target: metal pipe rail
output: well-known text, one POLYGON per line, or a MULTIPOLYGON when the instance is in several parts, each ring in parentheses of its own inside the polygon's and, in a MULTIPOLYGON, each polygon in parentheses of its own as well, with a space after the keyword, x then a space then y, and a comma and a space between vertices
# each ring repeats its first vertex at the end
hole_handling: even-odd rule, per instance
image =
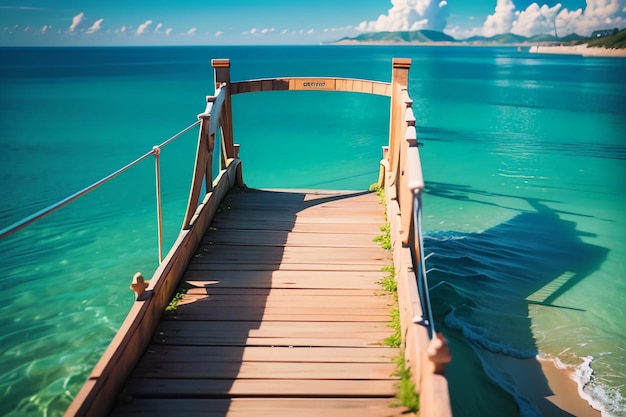
POLYGON ((0 231, 0 239, 4 238, 12 234, 45 217, 59 209, 69 204, 99 187, 137 165, 151 155, 155 155, 155 173, 157 216, 158 240, 158 252, 159 262, 163 261, 162 234, 162 205, 160 187, 160 159, 161 149, 176 140, 189 131, 201 123, 197 121, 174 135, 162 143, 153 147, 152 150, 144 154, 133 161, 105 177, 77 192, 33 214, 24 218, 5 228, 0 231))

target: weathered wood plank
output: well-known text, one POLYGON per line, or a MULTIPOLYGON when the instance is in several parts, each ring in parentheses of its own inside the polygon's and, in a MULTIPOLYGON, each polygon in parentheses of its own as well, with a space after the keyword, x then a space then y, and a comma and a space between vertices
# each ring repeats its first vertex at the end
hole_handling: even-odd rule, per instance
POLYGON ((321 399, 293 398, 252 398, 210 399, 147 399, 135 398, 112 415, 116 417, 129 416, 143 416, 170 417, 174 415, 184 417, 201 415, 208 417, 256 417, 261 416, 284 417, 318 417, 322 416, 331 417, 387 417, 402 416, 405 411, 402 407, 390 407, 388 399, 370 398, 325 398, 321 399))
MULTIPOLYGON (((259 246, 288 246, 329 247, 336 248, 340 247, 361 248, 378 248, 379 244, 373 240, 379 234, 349 234, 341 233, 341 230, 336 230, 332 232, 322 233, 287 233, 280 231, 256 230, 234 230, 221 230, 211 231, 206 234, 202 242, 203 245, 236 245, 259 246)), ((338 225, 338 229, 342 226, 338 225)))
MULTIPOLYGON (((210 291, 204 288, 192 288, 187 289, 186 297, 200 297, 208 295, 215 297, 226 297, 230 296, 245 297, 267 297, 268 299, 274 297, 321 297, 342 300, 346 297, 356 297, 371 298, 372 294, 371 290, 361 289, 283 289, 278 288, 268 289, 257 289, 253 288, 245 289, 215 288, 210 291)), ((382 298, 390 298, 392 295, 381 291, 377 295, 382 298)))
POLYGON ((299 347, 339 347, 350 348, 379 347, 384 346, 382 340, 392 334, 390 333, 372 333, 367 336, 357 337, 340 337, 336 338, 330 337, 319 337, 319 335, 308 337, 247 337, 243 334, 239 335, 221 337, 208 335, 195 335, 187 337, 172 336, 162 337, 158 335, 153 336, 152 343, 159 345, 211 346, 276 346, 299 347))
POLYGON ((126 387, 128 393, 135 397, 204 398, 218 397, 226 395, 234 397, 292 397, 296 396, 304 398, 323 397, 333 398, 352 397, 388 398, 395 396, 395 387, 396 381, 392 379, 376 380, 326 380, 266 379, 211 380, 203 379, 165 379, 131 378, 126 387))
POLYGON ((289 416, 318 417, 322 415, 332 417, 349 417, 360 416, 364 417, 385 415, 390 416, 401 415, 403 408, 390 409, 387 399, 362 399, 330 398, 325 400, 292 398, 282 399, 266 398, 258 399, 235 398, 230 399, 136 399, 124 407, 125 414, 115 414, 132 416, 140 414, 142 410, 146 410, 146 415, 171 416, 174 411, 177 415, 195 415, 185 413, 196 413, 201 410, 205 412, 207 416, 252 416, 267 415, 270 411, 272 416, 289 416))
POLYGON ((299 311, 294 313, 292 309, 244 309, 233 312, 232 310, 212 310, 208 313, 204 312, 200 314, 196 314, 193 312, 183 312, 170 315, 164 315, 161 320, 178 320, 199 321, 206 320, 253 321, 258 319, 267 321, 330 322, 335 322, 339 320, 346 322, 368 322, 377 321, 385 323, 389 323, 389 308, 385 311, 375 311, 365 314, 356 314, 345 310, 334 309, 326 313, 320 313, 312 309, 303 312, 299 311), (337 318, 342 316, 342 320, 337 318))
POLYGON ((268 262, 264 263, 238 263, 234 264, 211 262, 200 254, 197 254, 197 260, 193 260, 188 266, 188 270, 223 271, 237 271, 241 270, 252 271, 300 271, 304 270, 315 271, 380 271, 385 263, 381 262, 367 264, 331 263, 297 263, 293 261, 289 262, 277 263, 268 262))
POLYGON ((338 297, 330 297, 326 298, 301 296, 295 297, 268 297, 266 300, 259 296, 236 297, 228 296, 209 296, 199 297, 191 296, 184 298, 182 302, 178 305, 178 309, 197 310, 208 308, 228 307, 234 310, 242 307, 289 308, 296 309, 314 307, 325 309, 330 308, 344 309, 359 308, 366 309, 373 308, 388 309, 393 304, 381 297, 374 298, 354 297, 347 297, 343 300, 338 297))
POLYGON ((213 222, 211 226, 218 231, 243 230, 268 230, 286 233, 331 233, 337 230, 339 224, 341 227, 341 232, 375 237, 382 234, 380 230, 380 225, 376 222, 367 223, 359 222, 354 219, 334 218, 325 219, 309 218, 300 218, 294 223, 282 218, 273 220, 268 219, 252 218, 252 216, 247 216, 239 219, 236 223, 226 221, 222 218, 213 222))
POLYGON ((381 363, 342 363, 336 362, 330 363, 318 362, 314 363, 304 362, 217 362, 207 363, 199 362, 182 362, 173 367, 162 363, 152 363, 149 367, 142 364, 135 369, 132 377, 139 378, 176 379, 180 378, 191 379, 232 379, 236 378, 245 379, 305 379, 343 380, 347 378, 351 380, 398 379, 392 376, 397 367, 393 362, 381 363))
POLYGON ((243 331, 253 337, 273 337, 303 335, 310 335, 320 333, 328 335, 339 335, 364 334, 375 332, 388 331, 389 326, 381 322, 363 323, 340 322, 328 323, 304 322, 300 323, 255 321, 245 322, 214 321, 190 322, 178 322, 164 321, 159 323, 156 332, 160 334, 169 333, 183 334, 187 332, 201 332, 213 335, 230 334, 237 334, 243 331))
POLYGON ((235 251, 233 247, 209 245, 200 245, 192 262, 229 263, 237 263, 241 262, 262 264, 271 263, 309 264, 314 263, 341 265, 376 265, 380 268, 389 264, 389 255, 378 248, 359 248, 358 255, 350 251, 340 251, 336 248, 326 247, 259 247, 239 246, 235 251))
POLYGON ((184 276, 190 284, 197 287, 204 287, 211 288, 215 287, 234 288, 284 288, 305 289, 309 288, 328 289, 336 288, 341 289, 350 288, 359 289, 363 288, 375 291, 380 287, 377 281, 364 278, 348 278, 344 279, 340 282, 334 282, 331 280, 321 280, 314 278, 301 278, 295 277, 291 279, 277 279, 249 280, 241 279, 237 280, 233 279, 223 280, 217 279, 203 280, 201 271, 191 271, 184 276), (191 272, 200 272, 200 274, 194 274, 191 272))
POLYGON ((353 349, 322 347, 317 348, 305 347, 270 347, 248 346, 239 348, 212 346, 201 347, 195 346, 174 346, 150 345, 142 360, 142 366, 152 366, 156 364, 165 362, 174 364, 184 362, 194 363, 231 362, 307 362, 314 363, 318 362, 331 363, 387 363, 399 355, 399 348, 381 347, 353 349))

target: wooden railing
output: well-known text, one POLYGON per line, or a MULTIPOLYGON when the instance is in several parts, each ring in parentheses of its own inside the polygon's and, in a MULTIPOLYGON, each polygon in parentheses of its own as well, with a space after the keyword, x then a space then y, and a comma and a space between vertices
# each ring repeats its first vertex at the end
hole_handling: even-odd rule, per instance
POLYGON ((216 90, 214 95, 207 97, 207 109, 198 116, 200 124, 196 159, 188 203, 181 231, 174 245, 150 280, 146 293, 137 291, 137 300, 119 331, 68 410, 66 416, 105 416, 114 403, 118 393, 148 344, 153 332, 187 265, 221 202, 230 189, 236 186, 244 187, 237 145, 233 141, 232 95, 244 93, 285 90, 350 91, 391 97, 391 109, 389 145, 384 149, 378 184, 385 189, 388 219, 391 225, 394 263, 398 285, 398 297, 406 362, 412 373, 412 378, 420 395, 420 416, 437 417, 449 417, 451 413, 447 382, 443 374, 443 367, 450 359, 444 337, 435 331, 430 310, 421 236, 421 194, 424 188, 411 100, 408 94, 408 74, 411 62, 407 59, 393 59, 392 83, 342 78, 316 78, 294 77, 230 82, 230 60, 221 59, 212 61, 215 73, 216 90), (220 172, 213 178, 213 158, 219 137, 220 172))
POLYGON ((142 276, 137 282, 137 276, 131 287, 136 293, 137 298, 123 324, 66 412, 65 416, 104 416, 108 414, 125 382, 147 346, 165 308, 171 300, 180 279, 203 237, 221 202, 231 188, 237 185, 243 186, 240 161, 236 157, 238 147, 233 144, 232 137, 230 98, 224 85, 220 83, 214 96, 207 97, 207 109, 198 116, 200 126, 196 159, 189 200, 182 228, 176 241, 145 287, 142 276), (215 140, 219 133, 222 141, 220 151, 221 168, 214 179, 212 164, 215 140), (204 197, 201 191, 205 183, 204 197))
POLYGON ((443 335, 436 333, 430 307, 421 229, 422 194, 424 186, 411 99, 408 94, 408 73, 411 63, 410 59, 394 59, 393 66, 391 92, 390 138, 388 147, 384 147, 379 185, 384 187, 388 219, 391 230, 393 254, 398 291, 402 339, 404 344, 406 365, 411 371, 411 377, 420 395, 420 416, 445 417, 452 416, 447 381, 443 375, 445 364, 451 360, 446 341, 443 335))

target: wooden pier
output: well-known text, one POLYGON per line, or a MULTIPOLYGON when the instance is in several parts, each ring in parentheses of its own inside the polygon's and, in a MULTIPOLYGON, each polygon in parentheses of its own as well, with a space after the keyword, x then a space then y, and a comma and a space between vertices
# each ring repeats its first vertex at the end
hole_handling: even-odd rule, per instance
POLYGON ((149 415, 154 416, 321 416, 386 416, 400 413, 401 409, 389 408, 397 391, 396 362, 400 350, 384 346, 383 340, 391 334, 389 313, 394 304, 393 296, 384 293, 378 283, 386 274, 380 269, 392 263, 391 256, 374 241, 385 221, 384 210, 377 195, 370 193, 250 191, 229 194, 183 276, 182 286, 188 289, 175 312, 165 314, 143 356, 127 382, 124 391, 132 400, 113 409, 113 416, 149 415))
MULTIPOLYGON (((229 60, 214 60, 216 94, 207 98, 207 108, 200 116, 197 152, 188 205, 179 236, 150 279, 145 294, 141 278, 132 287, 138 296, 120 329, 67 411, 65 416, 325 416, 392 416, 402 414, 406 409, 390 407, 398 393, 397 358, 402 358, 420 397, 420 417, 451 417, 451 411, 444 365, 451 360, 444 338, 436 333, 429 304, 421 234, 421 193, 424 188, 411 100, 408 95, 409 59, 394 59, 391 82, 335 78, 280 78, 231 82, 229 60), (384 192, 384 201, 375 193, 363 191, 277 190, 249 190, 245 185, 237 146, 233 140, 233 118, 231 102, 233 95, 276 90, 307 90, 356 92, 390 97, 389 146, 384 147, 377 184, 384 192), (382 341, 392 334, 390 312, 397 300, 382 291, 379 283, 387 274, 382 267, 394 265, 402 348, 388 348, 382 341), (391 250, 384 250, 374 240, 383 224, 389 225, 391 250), (174 313, 164 311, 180 287, 185 290, 174 313), (219 173, 213 178, 214 151, 219 152, 219 173)), ((157 165, 157 197, 159 193, 158 147, 154 148, 157 165)))

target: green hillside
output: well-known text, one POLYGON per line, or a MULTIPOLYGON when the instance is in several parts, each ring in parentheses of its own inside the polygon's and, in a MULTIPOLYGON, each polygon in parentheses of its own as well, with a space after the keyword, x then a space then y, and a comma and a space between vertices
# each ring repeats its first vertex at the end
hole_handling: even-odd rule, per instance
POLYGON ((522 36, 510 33, 506 33, 508 34, 503 34, 492 36, 493 37, 475 36, 467 39, 463 39, 464 42, 475 42, 496 43, 500 44, 515 43, 520 43, 526 41, 527 38, 522 36))
POLYGON ((623 29, 614 35, 589 41, 588 47, 601 47, 613 49, 622 49, 626 48, 626 29, 623 29))
POLYGON ((370 42, 393 43, 420 43, 443 42, 460 42, 475 43, 496 44, 543 43, 557 43, 574 45, 588 42, 590 47, 620 48, 626 48, 626 28, 614 35, 602 38, 590 40, 590 38, 580 36, 574 33, 566 36, 557 38, 553 35, 547 34, 535 35, 531 37, 526 37, 509 33, 497 35, 491 37, 477 36, 466 39, 458 40, 442 32, 427 30, 370 32, 361 34, 355 37, 345 37, 336 42, 344 41, 362 43, 370 42))
POLYGON ((382 32, 374 32, 364 33, 352 38, 349 37, 343 38, 338 42, 345 41, 368 42, 391 42, 402 43, 425 42, 455 42, 455 39, 441 32, 426 30, 418 30, 416 31, 396 31, 392 32, 388 31, 382 32))

